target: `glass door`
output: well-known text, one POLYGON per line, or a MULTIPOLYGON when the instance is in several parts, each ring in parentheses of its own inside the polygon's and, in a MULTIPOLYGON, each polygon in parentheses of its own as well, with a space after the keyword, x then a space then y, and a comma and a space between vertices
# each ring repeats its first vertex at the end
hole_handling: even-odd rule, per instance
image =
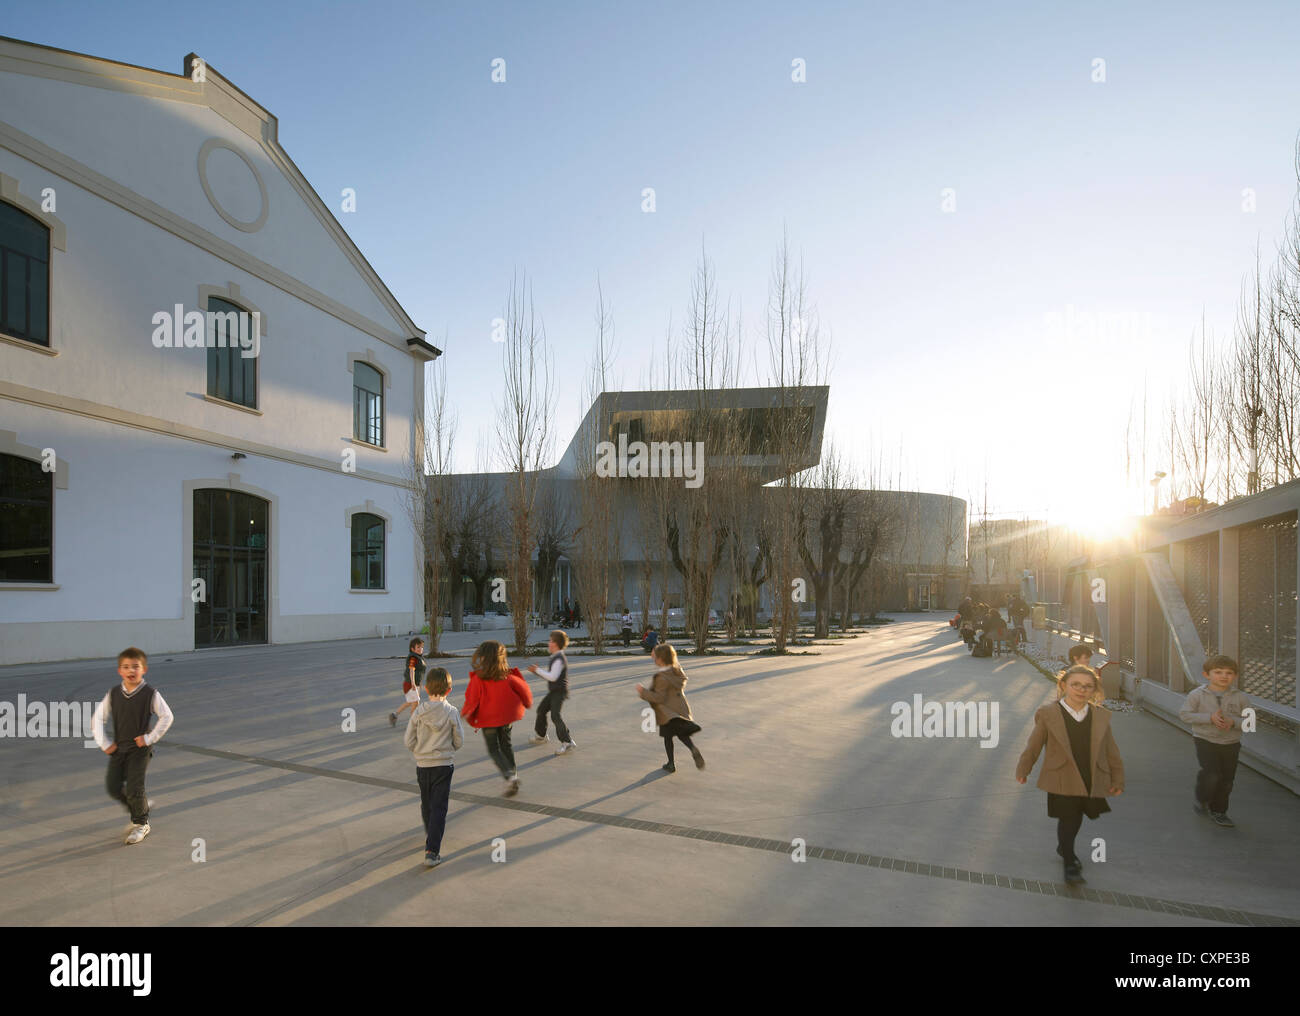
POLYGON ((194 578, 203 580, 202 596, 195 606, 195 647, 199 648, 226 645, 266 643, 268 639, 267 614, 269 502, 252 495, 230 490, 206 489, 194 493, 194 578))

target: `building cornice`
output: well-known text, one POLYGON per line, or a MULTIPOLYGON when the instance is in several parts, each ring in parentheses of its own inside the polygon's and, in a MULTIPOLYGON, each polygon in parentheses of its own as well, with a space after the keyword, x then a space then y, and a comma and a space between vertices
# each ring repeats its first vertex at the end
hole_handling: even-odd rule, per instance
POLYGON ((64 413, 68 413, 166 436, 176 437, 220 448, 322 470, 332 474, 359 478, 397 487, 407 487, 407 481, 402 477, 359 468, 349 472, 342 472, 339 460, 323 458, 253 441, 106 405, 31 388, 0 380, 0 397, 64 413))

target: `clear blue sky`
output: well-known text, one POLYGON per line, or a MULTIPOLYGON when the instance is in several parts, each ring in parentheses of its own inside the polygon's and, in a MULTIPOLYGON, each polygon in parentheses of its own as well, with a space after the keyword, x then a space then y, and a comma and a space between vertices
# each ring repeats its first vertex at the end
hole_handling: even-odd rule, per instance
POLYGON ((414 319, 445 352, 464 469, 491 432, 501 349, 489 340, 515 268, 528 271, 561 375, 558 429, 566 439, 577 422, 599 271, 616 322, 622 387, 643 387, 651 344, 661 349, 670 314, 680 327, 701 242, 717 268, 720 294, 744 311, 749 344, 760 348, 767 273, 784 225, 803 256, 822 323, 833 333, 835 362, 827 436, 861 454, 869 445, 901 464, 908 486, 944 492, 955 469, 960 497, 982 488, 987 458, 990 503, 1000 511, 1063 509, 1069 473, 1083 463, 1100 501, 1122 501, 1122 432, 1130 399, 1149 375, 1153 399, 1185 377, 1187 343, 1204 309, 1211 328, 1224 335, 1256 243, 1271 253, 1296 190, 1292 156, 1300 121, 1300 6, 1293 3, 814 3, 457 3, 44 3, 6 11, 2 34, 174 72, 191 49, 280 118, 280 140, 414 319), (1107 328, 1052 328, 1069 313, 1111 316, 1107 328), (357 189, 357 213, 337 213, 342 188, 357 189), (641 212, 641 188, 656 188, 656 213, 641 212), (491 60, 506 59, 507 83, 491 82, 491 60), (806 60, 807 83, 791 82, 792 59, 806 60), (941 211, 942 189, 956 189, 956 212, 941 211), (1241 191, 1255 189, 1257 212, 1243 214, 1241 191), (1091 81, 1095 57, 1106 60, 1106 83, 1091 81))

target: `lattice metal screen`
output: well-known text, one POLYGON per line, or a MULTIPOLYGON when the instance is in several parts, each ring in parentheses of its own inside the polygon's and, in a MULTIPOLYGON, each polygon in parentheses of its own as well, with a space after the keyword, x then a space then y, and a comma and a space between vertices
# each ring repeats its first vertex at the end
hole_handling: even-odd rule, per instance
POLYGON ((1147 595, 1147 666, 1142 678, 1166 685, 1169 683, 1169 636, 1162 609, 1154 591, 1148 588, 1147 595))
POLYGON ((1217 592, 1218 533, 1186 542, 1184 546, 1184 572, 1183 591, 1185 600, 1200 637, 1202 648, 1209 654, 1218 644, 1218 597, 1217 592))
POLYGON ((1108 616, 1111 644, 1107 647, 1110 658, 1126 669, 1135 672, 1135 639, 1134 624, 1135 602, 1134 598, 1135 566, 1131 560, 1114 563, 1106 570, 1107 586, 1108 616))
MULTIPOLYGON (((1249 695, 1283 705, 1296 706, 1297 518, 1293 514, 1268 519, 1240 529, 1239 625, 1240 688, 1249 695)), ((1294 724, 1280 723, 1286 729, 1294 730, 1294 724)))

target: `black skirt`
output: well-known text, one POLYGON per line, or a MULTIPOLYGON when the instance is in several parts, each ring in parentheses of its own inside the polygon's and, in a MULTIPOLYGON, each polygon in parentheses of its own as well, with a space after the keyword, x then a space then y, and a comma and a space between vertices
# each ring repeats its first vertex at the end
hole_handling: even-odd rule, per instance
POLYGON ((661 736, 666 738, 677 737, 689 737, 701 731, 701 727, 692 721, 679 717, 674 717, 658 728, 661 736))
POLYGON ((1049 818, 1074 818, 1084 814, 1090 819, 1095 819, 1112 810, 1104 798, 1099 798, 1057 794, 1049 792, 1047 796, 1047 807, 1049 818))

